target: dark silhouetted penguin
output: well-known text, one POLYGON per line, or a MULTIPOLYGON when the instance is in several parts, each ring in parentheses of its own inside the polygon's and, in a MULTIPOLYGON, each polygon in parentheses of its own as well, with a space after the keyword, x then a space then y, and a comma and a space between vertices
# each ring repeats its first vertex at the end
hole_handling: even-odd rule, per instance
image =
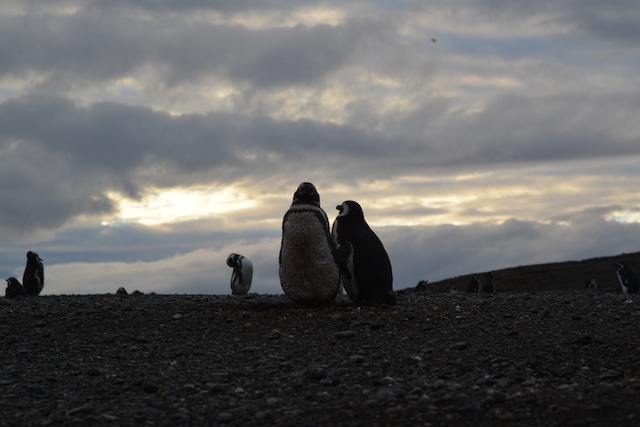
POLYGON ((488 272, 490 273, 486 273, 484 278, 480 285, 480 293, 494 293, 495 291, 495 285, 493 272, 488 272))
POLYGON ((279 273, 281 285, 286 295, 293 301, 300 304, 315 305, 327 304, 334 301, 339 289, 340 281, 339 270, 336 259, 338 255, 336 243, 329 231, 329 222, 326 214, 320 206, 320 197, 314 185, 308 181, 300 184, 294 194, 293 203, 283 218, 281 247, 279 255, 279 273))
POLYGON ((253 268, 251 261, 245 257, 236 253, 232 253, 228 257, 226 262, 228 266, 233 268, 230 283, 233 296, 234 295, 244 295, 248 293, 252 282, 253 268))
POLYGON ((470 293, 478 293, 480 290, 480 280, 478 276, 479 275, 475 275, 470 281, 467 288, 467 292, 470 293))
POLYGON ((7 279, 6 278, 7 286, 5 293, 5 298, 13 299, 19 297, 19 296, 26 297, 27 295, 24 288, 20 283, 15 277, 11 277, 7 279))
POLYGON ((357 202, 349 200, 336 207, 339 212, 332 226, 332 233, 340 247, 350 247, 348 259, 348 267, 351 277, 341 276, 342 284, 350 298, 355 304, 387 304, 394 305, 397 297, 393 291, 393 279, 391 262, 381 241, 366 222, 362 208, 357 202))
POLYGON ((618 263, 618 268, 616 274, 619 282, 621 286, 622 290, 625 295, 630 294, 635 294, 639 292, 640 288, 640 282, 638 278, 634 272, 624 263, 618 263))
POLYGON ((23 285, 27 295, 39 295, 44 286, 44 267, 41 259, 37 253, 30 251, 27 254, 27 261, 23 276, 23 285))

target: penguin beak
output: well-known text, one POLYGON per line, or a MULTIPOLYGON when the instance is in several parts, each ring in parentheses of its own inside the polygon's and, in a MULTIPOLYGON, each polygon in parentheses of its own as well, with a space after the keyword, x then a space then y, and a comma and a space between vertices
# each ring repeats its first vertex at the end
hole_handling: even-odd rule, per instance
POLYGON ((337 205, 336 208, 341 214, 343 210, 343 209, 342 205, 337 205))

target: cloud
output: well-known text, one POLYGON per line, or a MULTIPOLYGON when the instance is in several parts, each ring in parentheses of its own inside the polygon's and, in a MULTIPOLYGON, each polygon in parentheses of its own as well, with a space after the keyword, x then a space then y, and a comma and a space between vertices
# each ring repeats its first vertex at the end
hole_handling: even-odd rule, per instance
POLYGON ((0 271, 19 275, 27 249, 39 251, 52 271, 52 289, 118 289, 111 283, 139 277, 145 289, 205 291, 228 282, 226 265, 207 271, 208 264, 248 245, 261 276, 258 285, 277 290, 277 268, 272 256, 278 249, 280 222, 300 181, 314 181, 330 219, 336 214, 332 207, 350 198, 362 203, 369 221, 387 241, 399 285, 504 266, 631 251, 640 215, 637 187, 640 129, 636 115, 639 108, 635 18, 640 5, 620 0, 614 6, 588 1, 514 3, 497 0, 474 2, 379 2, 201 1, 167 2, 77 1, 43 2, 8 0, 0 13, 0 164, 0 187, 4 205, 0 212, 0 271))

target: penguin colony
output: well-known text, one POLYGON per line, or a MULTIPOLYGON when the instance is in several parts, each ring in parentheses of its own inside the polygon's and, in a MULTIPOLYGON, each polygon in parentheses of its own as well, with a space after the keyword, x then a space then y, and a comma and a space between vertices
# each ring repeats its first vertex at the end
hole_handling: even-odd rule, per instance
POLYGON ((241 255, 232 252, 228 257, 226 262, 228 266, 233 269, 230 281, 231 290, 233 295, 246 295, 250 288, 253 275, 253 266, 250 260, 241 255))
POLYGON ((313 305, 320 305, 332 302, 335 298, 338 292, 340 284, 340 274, 337 260, 338 248, 335 241, 329 232, 329 223, 326 213, 320 206, 320 197, 314 185, 308 182, 302 182, 294 193, 292 204, 284 216, 282 224, 282 235, 281 248, 279 254, 279 274, 281 285, 285 294, 293 301, 300 304, 313 305))
MULTIPOLYGON (((396 295, 393 291, 393 277, 390 259, 381 241, 366 222, 362 208, 356 201, 348 200, 335 207, 339 212, 330 230, 328 217, 320 205, 320 197, 314 185, 309 182, 302 182, 293 195, 293 201, 282 222, 282 238, 279 256, 279 277, 284 292, 293 302, 309 305, 319 305, 333 302, 342 286, 354 304, 363 305, 396 304, 396 295)), ((14 298, 40 295, 44 285, 44 262, 36 252, 30 251, 26 255, 27 259, 22 284, 14 277, 6 278, 5 298, 14 298)), ((230 281, 232 295, 246 295, 250 289, 253 276, 253 266, 250 260, 240 254, 232 253, 227 257, 227 265, 233 269, 230 281)), ((640 279, 624 262, 617 264, 616 276, 624 295, 640 293, 640 279)), ((467 293, 492 293, 496 291, 493 272, 487 272, 481 280, 480 274, 473 276, 467 286, 467 293)), ((592 278, 585 283, 585 290, 600 290, 598 283, 592 278)), ((427 280, 421 280, 413 291, 423 291, 428 289, 427 280)), ((125 288, 119 288, 117 294, 127 295, 125 288)))
POLYGON ((23 281, 22 285, 15 277, 6 278, 7 286, 5 293, 5 298, 16 298, 22 296, 38 296, 44 287, 44 269, 43 262, 37 253, 30 251, 26 253, 27 260, 23 276, 23 281))

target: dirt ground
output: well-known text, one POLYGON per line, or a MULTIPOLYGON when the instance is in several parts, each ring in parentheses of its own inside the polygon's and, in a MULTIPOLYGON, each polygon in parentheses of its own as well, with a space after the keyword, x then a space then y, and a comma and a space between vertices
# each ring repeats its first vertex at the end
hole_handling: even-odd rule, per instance
POLYGON ((0 299, 1 337, 0 400, 3 410, 1 425, 227 425, 336 425, 340 426, 411 425, 559 425, 638 425, 640 414, 636 399, 640 390, 639 337, 640 299, 611 292, 499 292, 493 295, 440 292, 399 293, 397 307, 355 307, 343 299, 332 307, 312 308, 295 306, 282 295, 250 295, 243 297, 202 295, 114 295, 50 296, 12 300, 0 299))

